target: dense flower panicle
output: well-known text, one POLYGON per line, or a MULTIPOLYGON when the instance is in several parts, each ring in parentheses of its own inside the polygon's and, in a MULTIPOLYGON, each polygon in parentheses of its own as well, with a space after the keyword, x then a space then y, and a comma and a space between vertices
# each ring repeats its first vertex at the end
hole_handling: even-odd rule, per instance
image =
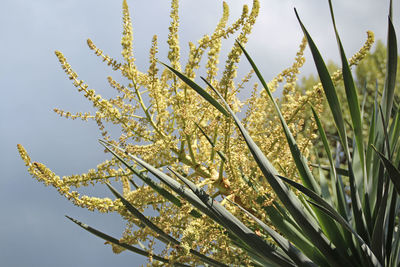
POLYGON ((93 185, 96 183, 104 183, 112 178, 116 181, 123 180, 120 178, 125 178, 131 176, 133 172, 127 172, 121 168, 116 169, 112 167, 117 165, 119 163, 117 159, 113 158, 112 160, 107 160, 97 165, 97 170, 91 169, 86 173, 84 173, 77 175, 64 176, 62 179, 65 184, 72 186, 77 188, 83 186, 93 185))
POLYGON ((208 60, 206 65, 207 71, 207 80, 212 82, 213 80, 216 76, 218 71, 219 57, 219 56, 221 49, 222 34, 223 30, 226 26, 229 16, 229 6, 225 3, 227 2, 223 2, 223 14, 214 32, 211 36, 210 39, 213 44, 208 53, 208 60))
MULTIPOLYGON (((53 110, 61 116, 72 119, 93 120, 98 124, 101 134, 112 144, 123 147, 129 153, 139 157, 158 168, 169 166, 206 190, 212 196, 230 199, 251 210, 261 210, 263 206, 271 205, 275 198, 269 185, 263 180, 258 180, 261 174, 247 149, 242 137, 237 131, 231 119, 224 118, 220 113, 193 90, 188 87, 168 70, 159 71, 157 35, 153 37, 149 55, 149 68, 142 72, 136 67, 133 52, 133 29, 126 0, 123 0, 123 36, 121 41, 123 64, 106 55, 88 39, 89 48, 115 70, 119 70, 129 82, 124 85, 111 77, 107 78, 111 87, 115 89, 116 96, 110 99, 104 99, 80 79, 61 52, 55 51, 62 67, 75 86, 92 104, 97 112, 70 112, 59 109, 53 110), (119 126, 122 134, 117 138, 111 137, 107 131, 107 122, 119 126), (257 198, 257 193, 246 184, 245 178, 251 180, 258 189, 259 193, 269 197, 262 200, 257 198)), ((155 233, 130 214, 119 200, 104 199, 80 195, 70 189, 112 181, 121 183, 124 197, 140 211, 153 210, 155 215, 147 217, 155 224, 182 242, 181 247, 167 246, 161 253, 173 262, 188 262, 193 265, 199 264, 198 260, 187 254, 190 248, 195 249, 225 263, 234 265, 251 263, 247 255, 240 249, 231 247, 229 239, 220 227, 206 217, 196 218, 190 214, 192 207, 183 201, 180 207, 173 205, 147 185, 129 169, 122 166, 119 160, 113 158, 82 174, 58 177, 42 164, 32 163, 24 148, 18 144, 18 149, 31 174, 39 181, 54 187, 75 205, 102 212, 117 211, 128 223, 120 241, 133 245, 142 244, 148 252, 153 250, 155 233)), ((190 79, 195 79, 203 57, 207 58, 205 69, 209 82, 221 93, 234 112, 240 112, 246 105, 247 111, 243 121, 251 136, 277 168, 286 176, 296 179, 297 175, 285 137, 276 114, 264 90, 258 92, 257 84, 251 85, 254 89, 250 98, 242 103, 238 97, 239 91, 251 82, 253 70, 236 83, 237 70, 242 54, 240 47, 234 44, 221 71, 219 64, 222 40, 236 33, 238 42, 245 46, 259 12, 259 0, 254 0, 250 13, 248 7, 244 6, 241 16, 233 24, 228 25, 229 7, 224 1, 222 15, 213 33, 189 44, 189 56, 185 66, 180 65, 178 0, 172 0, 168 41, 169 48, 168 55, 169 65, 178 70, 182 70, 190 79)), ((307 156, 310 143, 314 138, 315 124, 311 122, 306 123, 304 115, 308 102, 312 103, 319 112, 322 108, 322 87, 318 85, 303 92, 296 91, 296 84, 299 71, 305 60, 303 54, 307 43, 304 37, 292 65, 267 84, 273 92, 277 90, 280 83, 284 83, 281 97, 279 101, 282 112, 302 152, 307 156)), ((369 32, 367 42, 361 50, 349 61, 356 65, 365 55, 372 43, 374 37, 369 32)), ((233 208, 228 201, 222 200, 223 204, 236 216, 246 222, 250 222, 247 217, 233 208)), ((134 165, 138 173, 147 178, 147 171, 134 165)), ((114 252, 119 253, 125 249, 112 245, 114 252)), ((332 75, 336 82, 342 77, 340 73, 332 75)), ((120 154, 125 161, 132 162, 126 154, 120 154)), ((151 265, 158 266, 157 261, 152 261, 151 265)))
POLYGON ((168 58, 171 63, 171 66, 176 69, 179 70, 181 69, 180 62, 180 49, 178 31, 179 26, 179 22, 178 7, 179 7, 178 0, 172 0, 171 7, 171 11, 170 16, 172 20, 169 29, 168 41, 167 42, 169 46, 168 58))
POLYGON ((23 160, 26 166, 30 166, 31 160, 29 156, 24 148, 20 143, 19 145, 18 143, 17 148, 22 160, 23 160))
POLYGON ((83 112, 85 113, 79 112, 72 114, 72 113, 68 111, 64 111, 60 109, 54 108, 53 111, 61 116, 61 117, 70 118, 73 120, 80 118, 81 119, 84 121, 86 121, 89 119, 94 119, 95 117, 88 112, 83 112))
MULTIPOLYGON (((225 88, 223 88, 223 93, 226 98, 229 89, 235 88, 234 82, 234 78, 236 78, 237 68, 237 63, 239 63, 242 52, 238 44, 236 42, 228 55, 228 57, 226 61, 226 65, 221 82, 225 88)), ((258 1, 254 0, 252 9, 250 15, 246 19, 243 24, 242 31, 238 36, 237 41, 244 45, 247 43, 247 37, 251 32, 252 27, 254 24, 258 15, 260 6, 258 1)))
POLYGON ((117 62, 116 60, 107 55, 104 55, 102 50, 98 49, 95 45, 91 39, 87 39, 87 43, 90 49, 94 51, 97 56, 101 56, 103 59, 103 61, 107 62, 108 65, 113 67, 114 71, 115 70, 121 69, 121 65, 123 64, 117 62))
POLYGON ((129 68, 131 68, 135 60, 133 56, 133 35, 131 18, 129 12, 128 4, 127 4, 126 0, 123 0, 123 35, 121 40, 122 50, 122 55, 127 64, 129 68))
POLYGON ((367 31, 367 39, 365 43, 361 49, 349 59, 349 63, 351 66, 354 65, 358 65, 358 63, 360 63, 370 51, 372 46, 373 45, 375 40, 374 33, 371 31, 367 31))
MULTIPOLYGON (((70 190, 70 187, 64 179, 62 179, 41 163, 31 161, 26 151, 22 145, 17 145, 21 157, 24 161, 28 168, 29 173, 40 182, 42 182, 47 186, 52 186, 57 189, 58 192, 76 205, 85 208, 92 211, 97 210, 101 212, 106 212, 117 211, 123 208, 122 204, 119 200, 113 201, 108 198, 100 198, 85 196, 81 196, 78 192, 70 190)), ((76 184, 72 185, 76 187, 76 184)))
POLYGON ((223 35, 225 39, 229 38, 229 35, 233 34, 243 25, 244 25, 245 20, 249 17, 249 9, 247 5, 244 5, 242 11, 241 17, 234 23, 229 27, 223 31, 223 35))
MULTIPOLYGON (((115 123, 119 123, 120 114, 119 110, 115 107, 108 101, 104 99, 99 95, 96 95, 94 89, 88 89, 88 85, 82 80, 78 80, 78 75, 74 72, 64 56, 61 52, 57 51, 55 53, 59 60, 64 70, 69 77, 73 82, 74 86, 78 88, 78 91, 82 91, 85 93, 84 95, 88 100, 92 102, 93 106, 99 110, 94 117, 104 117, 106 121, 110 121, 115 123)), ((58 110, 55 112, 59 113, 58 110)))

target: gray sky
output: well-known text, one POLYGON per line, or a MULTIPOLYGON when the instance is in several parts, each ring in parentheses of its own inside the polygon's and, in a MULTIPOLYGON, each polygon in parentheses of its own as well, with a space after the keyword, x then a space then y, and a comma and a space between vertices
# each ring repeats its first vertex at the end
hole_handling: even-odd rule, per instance
MULTIPOLYGON (((139 266, 147 262, 146 258, 127 252, 116 255, 98 238, 80 229, 63 216, 67 214, 115 236, 119 237, 125 224, 119 216, 99 214, 75 207, 52 188, 47 188, 30 177, 17 153, 16 143, 24 144, 33 160, 44 163, 61 176, 84 172, 108 158, 102 151, 96 140, 100 137, 95 124, 66 120, 59 117, 51 110, 56 107, 71 111, 91 111, 91 105, 73 86, 59 66, 54 50, 62 51, 81 78, 103 95, 110 95, 114 92, 107 85, 106 77, 113 73, 86 47, 86 39, 91 38, 97 46, 113 57, 120 59, 121 15, 121 0, 115 1, 89 0, 38 0, 34 1, 18 0, 3 0, 0 12, 0 78, 3 100, 0 106, 0 138, 2 146, 0 153, 2 176, 0 180, 0 209, 2 213, 0 224, 0 253, 2 266, 139 266)), ((261 13, 250 39, 247 48, 267 79, 271 79, 281 70, 291 64, 302 36, 300 28, 295 18, 293 7, 295 6, 325 59, 337 59, 337 50, 330 20, 327 1, 315 0, 294 1, 284 0, 262 0, 261 13)), ((388 1, 364 0, 338 0, 333 3, 338 27, 348 58, 365 42, 367 30, 375 31, 377 39, 385 39, 388 1)), ((148 63, 148 53, 153 33, 159 36, 160 49, 159 58, 166 61, 167 55, 166 43, 170 1, 160 0, 139 1, 128 0, 133 21, 135 35, 134 43, 138 67, 146 70, 148 63)), ((181 0, 181 23, 180 32, 182 48, 185 52, 189 40, 195 41, 204 34, 212 31, 222 11, 222 0, 181 0)), ((242 3, 251 4, 251 1, 228 0, 231 12, 231 22, 240 15, 242 3)), ((307 51, 307 61, 304 73, 314 73, 312 61, 307 51)), ((92 195, 111 197, 110 193, 100 186, 92 195)), ((241 72, 246 73, 250 67, 243 61, 241 72)), ((399 13, 397 4, 394 10, 395 20, 399 13)), ((225 49, 230 47, 232 40, 223 44, 225 49)))

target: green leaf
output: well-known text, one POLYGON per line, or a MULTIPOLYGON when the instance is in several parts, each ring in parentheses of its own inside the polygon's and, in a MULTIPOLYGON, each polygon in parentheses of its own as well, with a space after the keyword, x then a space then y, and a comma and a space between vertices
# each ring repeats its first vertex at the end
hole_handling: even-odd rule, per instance
POLYGON ((373 159, 373 150, 371 145, 373 145, 375 140, 374 141, 376 131, 375 126, 376 118, 375 120, 376 114, 376 110, 374 107, 370 120, 369 134, 368 139, 368 143, 366 155, 366 162, 368 177, 369 180, 371 176, 372 177, 372 169, 373 163, 372 165, 373 159))
MULTIPOLYGON (((139 171, 131 165, 130 165, 121 157, 113 151, 108 147, 105 145, 111 145, 110 143, 106 142, 103 140, 99 140, 100 144, 102 145, 129 169, 144 182, 148 185, 154 190, 166 199, 170 201, 175 205, 180 208, 182 205, 181 201, 176 197, 168 191, 144 175, 139 171)), ((193 209, 190 213, 194 217, 198 218, 202 217, 200 213, 193 209)), ((135 186, 136 186, 134 183, 130 178, 130 182, 135 186)))
POLYGON ((259 194, 260 192, 258 188, 258 184, 254 182, 253 178, 251 181, 245 174, 244 175, 242 168, 239 167, 239 172, 240 170, 242 180, 250 187, 259 195, 259 198, 258 197, 257 201, 260 205, 264 200, 265 202, 266 198, 262 195, 259 194), (258 199, 260 199, 260 201, 258 201, 258 199))
MULTIPOLYGON (((283 219, 293 226, 298 232, 299 233, 305 237, 305 236, 302 230, 303 230, 297 223, 293 218, 293 217, 283 205, 276 200, 273 200, 271 207, 272 206, 273 206, 283 219)), ((267 211, 268 205, 267 207, 263 207, 264 210, 266 210, 268 215, 270 215, 271 214, 267 211)), ((301 203, 303 203, 302 201, 301 203)))
MULTIPOLYGON (((315 64, 329 104, 339 135, 348 163, 349 177, 351 197, 352 200, 354 217, 356 224, 356 228, 363 238, 369 240, 369 235, 362 209, 361 203, 358 192, 355 186, 355 179, 352 164, 352 159, 350 154, 344 122, 342 115, 342 111, 335 88, 323 59, 311 37, 301 21, 295 8, 295 12, 302 29, 306 37, 314 59, 315 64)), ((332 8, 331 13, 333 18, 332 8)))
POLYGON ((379 151, 373 146, 373 148, 378 155, 380 159, 384 165, 387 171, 388 171, 388 175, 391 180, 393 183, 398 194, 400 194, 400 173, 395 166, 391 163, 389 159, 386 158, 384 154, 379 151))
MULTIPOLYGON (((348 170, 342 168, 336 167, 334 167, 335 170, 337 175, 347 176, 348 177, 349 175, 348 170)), ((311 163, 313 164, 309 164, 313 167, 321 168, 323 170, 328 171, 332 171, 331 168, 331 166, 321 165, 315 164, 311 163)))
MULTIPOLYGON (((323 170, 320 165, 320 160, 318 154, 318 153, 315 148, 315 150, 316 159, 318 164, 317 166, 318 170, 319 183, 321 188, 321 192, 320 196, 324 199, 330 204, 333 205, 332 196, 332 195, 330 192, 330 184, 329 184, 325 174, 324 174, 323 170)), ((333 193, 336 191, 332 190, 333 193)), ((285 174, 284 176, 289 176, 285 174)), ((331 169, 329 168, 328 168, 329 170, 331 169)))
POLYGON ((393 154, 400 137, 400 109, 398 109, 396 113, 396 116, 392 123, 392 130, 390 136, 390 138, 391 150, 393 154))
MULTIPOLYGON (((380 204, 377 217, 375 223, 373 233, 373 237, 371 247, 374 252, 381 257, 381 259, 390 257, 392 240, 394 228, 395 213, 395 206, 397 194, 393 194, 393 189, 389 187, 390 183, 388 181, 383 183, 385 184, 382 198, 380 204), (390 208, 387 210, 388 200, 390 200, 390 208), (384 237, 386 237, 386 248, 382 249, 385 244, 385 240, 384 237), (389 255, 385 255, 385 253, 389 253, 389 255)), ((386 146, 386 154, 387 152, 389 163, 391 160, 391 151, 390 147, 386 121, 384 117, 383 112, 381 105, 379 105, 380 114, 381 114, 382 129, 384 136, 384 140, 385 144, 384 149, 386 146)), ((383 175, 379 178, 384 180, 383 175)))
MULTIPOLYGON (((347 219, 348 210, 347 203, 345 199, 345 194, 343 188, 339 182, 337 175, 337 170, 339 169, 335 167, 335 165, 329 145, 326 135, 319 118, 313 107, 311 105, 311 109, 321 138, 323 143, 326 154, 327 154, 330 165, 330 170, 335 180, 332 184, 334 187, 332 191, 334 197, 337 204, 338 210, 341 215, 342 216, 347 219)), ((345 172, 348 174, 348 171, 345 172)))
POLYGON ((376 127, 377 117, 377 102, 375 106, 374 104, 373 112, 370 118, 370 126, 367 147, 366 156, 367 178, 367 187, 366 194, 370 201, 364 203, 370 207, 365 211, 368 226, 371 233, 373 229, 374 220, 372 218, 373 209, 375 209, 376 204, 376 200, 379 195, 377 192, 379 187, 378 184, 382 181, 379 179, 374 179, 377 170, 379 166, 379 161, 378 157, 371 146, 376 143, 377 138, 376 134, 378 131, 376 127))
MULTIPOLYGON (((316 182, 308 166, 307 160, 301 153, 292 134, 291 133, 280 110, 267 85, 254 62, 243 46, 238 43, 252 67, 268 94, 270 99, 273 103, 276 111, 279 117, 288 143, 291 151, 292 156, 294 160, 298 171, 302 180, 306 187, 307 187, 315 192, 320 193, 320 188, 316 182)), ((322 229, 338 248, 344 245, 344 241, 336 224, 331 221, 327 216, 316 209, 315 212, 317 216, 320 223, 322 229)))
MULTIPOLYGON (((65 216, 69 219, 87 231, 109 242, 122 247, 128 250, 143 256, 150 257, 150 256, 154 259, 161 262, 165 263, 169 263, 169 260, 154 254, 140 249, 125 243, 120 242, 119 240, 106 234, 75 219, 68 216, 65 216)), ((182 264, 178 263, 180 267, 181 266, 189 266, 182 264)))
POLYGON ((398 266, 400 257, 399 258, 400 246, 400 231, 396 231, 395 233, 394 240, 392 248, 392 251, 390 255, 390 265, 388 266, 398 266))
MULTIPOLYGON (((258 69, 256 65, 250 56, 241 44, 237 41, 238 44, 248 60, 267 93, 270 99, 273 103, 276 111, 278 115, 288 143, 294 160, 298 171, 303 182, 306 186, 314 191, 319 193, 320 189, 308 167, 307 160, 301 153, 293 136, 290 131, 288 126, 282 114, 265 81, 258 69)), ((205 82, 211 87, 213 87, 206 80, 205 82)))
POLYGON ((338 131, 340 139, 345 148, 346 150, 348 146, 347 143, 347 137, 345 129, 344 120, 342 114, 343 114, 341 106, 337 96, 335 88, 327 68, 321 55, 317 47, 303 24, 295 8, 295 14, 306 37, 316 66, 321 83, 323 86, 324 91, 338 131))
POLYGON ((107 186, 114 195, 116 197, 121 200, 121 201, 127 209, 132 215, 138 219, 145 225, 158 234, 162 241, 166 243, 166 244, 171 243, 178 246, 179 242, 177 240, 167 234, 157 226, 148 219, 137 209, 128 201, 121 195, 118 192, 118 191, 107 182, 106 183, 107 186))
MULTIPOLYGON (((390 208, 388 216, 387 236, 386 241, 386 258, 388 262, 394 257, 396 247, 395 242, 392 242, 395 230, 397 217, 396 215, 397 209, 397 201, 398 197, 396 189, 392 187, 390 196, 391 200, 390 204, 390 208)), ((391 127, 390 136, 390 141, 392 156, 396 153, 396 146, 398 145, 398 141, 400 133, 400 129, 399 125, 400 121, 400 112, 399 108, 396 113, 396 116, 392 123, 391 127)), ((393 160, 394 164, 398 163, 399 154, 397 150, 397 158, 393 160)))
POLYGON ((392 21, 391 15, 389 13, 388 22, 387 49, 387 64, 386 68, 387 70, 386 74, 385 85, 381 102, 383 109, 386 122, 390 120, 393 105, 394 93, 396 83, 397 69, 397 60, 398 56, 397 47, 397 40, 395 30, 392 21))
MULTIPOLYGON (((385 221, 387 217, 387 203, 389 195, 389 182, 384 183, 383 195, 379 206, 378 207, 378 211, 375 222, 372 234, 371 245, 371 249, 381 262, 384 258, 385 257, 384 252, 385 252, 384 247, 384 240, 386 232, 386 223, 385 221)), ((381 176, 380 179, 384 179, 384 176, 381 176)))
POLYGON ((229 115, 225 109, 210 95, 209 96, 208 92, 203 89, 193 81, 189 78, 180 72, 162 62, 159 63, 163 64, 166 67, 176 75, 189 86, 193 89, 199 94, 206 100, 216 108, 223 114, 226 116, 230 116, 229 115))
POLYGON ((352 122, 352 126, 354 133, 354 137, 356 141, 357 146, 357 150, 359 155, 360 164, 362 169, 362 181, 366 174, 365 165, 365 160, 363 140, 362 126, 362 122, 360 108, 357 93, 351 71, 339 36, 336 25, 332 5, 331 0, 329 0, 330 11, 335 33, 340 53, 342 64, 342 72, 346 95, 347 100, 351 118, 352 122))
POLYGON ((390 159, 391 161, 391 154, 389 140, 387 129, 387 126, 385 118, 383 116, 383 111, 381 105, 379 106, 381 117, 382 127, 384 135, 384 140, 387 153, 389 161, 390 159))
POLYGON ((385 245, 386 253, 386 259, 388 263, 389 261, 391 256, 392 250, 393 237, 396 225, 397 215, 396 217, 397 207, 397 192, 391 186, 391 190, 389 194, 390 202, 390 206, 386 219, 386 221, 388 221, 386 230, 387 228, 386 247, 385 245))

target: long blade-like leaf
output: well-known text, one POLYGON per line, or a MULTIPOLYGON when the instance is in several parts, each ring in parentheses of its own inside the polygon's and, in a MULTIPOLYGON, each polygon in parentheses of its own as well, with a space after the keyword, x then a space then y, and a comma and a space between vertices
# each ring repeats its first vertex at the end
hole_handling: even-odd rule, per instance
POLYGON ((389 121, 391 115, 394 97, 394 92, 396 83, 397 69, 397 57, 398 59, 397 50, 397 40, 395 30, 392 21, 391 15, 389 14, 388 21, 388 25, 387 48, 387 65, 386 70, 387 68, 385 84, 383 95, 381 101, 386 121, 389 121))
MULTIPOLYGON (((362 121, 359 102, 353 78, 342 43, 339 36, 336 24, 331 0, 329 0, 329 4, 332 21, 341 58, 342 64, 342 72, 346 95, 351 118, 355 142, 357 146, 353 153, 357 153, 358 157, 354 155, 351 163, 354 169, 354 183, 350 173, 350 189, 355 192, 351 192, 352 202, 355 207, 353 210, 354 215, 356 219, 356 224, 357 228, 364 237, 368 237, 368 227, 362 211, 361 203, 358 202, 359 194, 369 196, 365 193, 368 188, 364 188, 367 173, 366 170, 365 154, 363 137, 362 126, 362 121)), ((347 159, 350 163, 350 158, 347 159)))
MULTIPOLYGON (((337 175, 338 168, 335 167, 335 165, 329 145, 326 135, 319 118, 313 107, 311 105, 312 112, 317 125, 320 136, 323 142, 324 148, 329 160, 331 172, 335 180, 332 184, 332 185, 336 187, 332 189, 335 189, 333 190, 336 202, 338 206, 339 213, 345 218, 347 219, 348 210, 347 208, 347 204, 345 200, 345 195, 339 183, 337 175), (335 194, 337 191, 339 193, 335 194)), ((348 171, 346 171, 346 172, 348 176, 348 171)))
MULTIPOLYGON (((342 109, 333 83, 327 68, 321 55, 317 47, 300 19, 296 9, 295 10, 295 14, 306 37, 317 69, 320 80, 323 86, 324 91, 338 131, 341 142, 347 144, 347 137, 346 133, 345 128, 342 109)), ((346 148, 349 146, 345 146, 346 148)))
MULTIPOLYGON (((338 175, 341 175, 341 173, 335 165, 329 145, 325 132, 323 128, 320 120, 316 112, 311 105, 312 112, 317 125, 318 130, 321 138, 323 142, 324 148, 329 160, 331 173, 334 179, 335 180, 331 183, 332 187, 332 193, 334 197, 336 205, 340 215, 348 221, 348 206, 346 201, 345 194, 343 187, 338 175)), ((343 229, 342 230, 346 244, 346 247, 349 247, 354 255, 357 255, 357 250, 353 242, 351 233, 343 229)), ((345 170, 347 176, 349 171, 345 170)))
MULTIPOLYGON (((376 114, 375 113, 376 111, 374 107, 370 119, 370 125, 368 137, 368 141, 366 149, 367 149, 366 154, 366 163, 367 169, 368 179, 369 184, 373 183, 372 182, 371 180, 373 170, 372 168, 373 164, 372 163, 374 158, 373 155, 374 153, 371 145, 374 143, 375 133, 376 133, 375 124, 376 120, 375 119, 376 114)), ((371 193, 371 185, 369 185, 367 192, 368 190, 370 195, 371 193)))
POLYGON ((391 160, 391 153, 389 139, 387 130, 387 126, 385 118, 383 116, 383 111, 381 106, 380 104, 379 108, 381 116, 382 127, 384 135, 384 139, 387 155, 388 155, 388 159, 391 160))
MULTIPOLYGON (((109 242, 122 247, 128 250, 143 256, 150 257, 150 256, 154 259, 164 263, 169 263, 169 260, 153 254, 151 253, 135 247, 121 242, 117 239, 106 234, 75 219, 68 216, 65 216, 69 219, 84 229, 97 236, 109 242)), ((189 265, 179 264, 181 266, 187 266, 189 265)))
MULTIPOLYGON (((384 181, 383 194, 379 205, 377 214, 372 234, 371 248, 373 252, 377 255, 381 262, 386 256, 386 251, 384 247, 385 245, 385 238, 386 234, 390 235, 388 231, 387 224, 388 214, 386 213, 390 210, 387 209, 388 201, 391 196, 389 195, 390 185, 389 181, 384 181)), ((384 138, 386 149, 390 162, 390 149, 387 131, 387 127, 381 106, 379 106, 381 115, 382 129, 384 134, 384 138)), ((378 177, 378 179, 387 180, 383 175, 378 177)))
POLYGON ((108 183, 106 183, 107 186, 114 195, 116 197, 121 200, 121 201, 130 213, 138 219, 145 225, 156 233, 160 236, 161 236, 163 241, 167 241, 167 243, 171 243, 175 245, 179 245, 179 241, 178 241, 172 237, 167 234, 152 222, 137 209, 127 200, 121 195, 119 194, 117 190, 108 183))
POLYGON ((229 116, 228 112, 207 92, 189 78, 180 72, 171 67, 164 63, 160 62, 162 64, 166 67, 172 72, 176 75, 189 86, 193 89, 216 108, 223 114, 226 116, 229 116))
POLYGON ((396 113, 396 116, 392 123, 392 128, 390 141, 391 149, 392 153, 394 153, 395 148, 398 143, 400 135, 400 109, 398 109, 396 113))
MULTIPOLYGON (((337 174, 338 175, 347 176, 347 177, 349 176, 348 171, 348 170, 341 168, 336 167, 334 168, 337 174)), ((320 165, 312 163, 311 165, 312 167, 321 168, 323 170, 327 171, 331 171, 331 167, 329 166, 324 165, 320 165)))
POLYGON ((385 218, 387 222, 388 220, 387 227, 387 234, 385 247, 386 251, 386 258, 388 262, 392 256, 392 246, 394 233, 396 225, 397 215, 396 217, 397 207, 397 202, 398 196, 396 191, 392 186, 390 194, 390 206, 388 214, 389 215, 385 218))
MULTIPOLYGON (((307 161, 301 153, 293 136, 290 131, 288 126, 273 96, 266 83, 253 60, 242 45, 238 42, 237 42, 256 74, 262 84, 274 106, 279 118, 292 154, 294 160, 298 171, 303 182, 306 186, 314 191, 319 193, 320 189, 313 176, 308 166, 307 161)), ((209 86, 211 86, 206 80, 209 86)))
POLYGON ((384 156, 386 155, 384 155, 373 146, 373 148, 377 154, 378 154, 380 159, 384 165, 388 172, 388 175, 391 180, 393 183, 398 194, 400 194, 400 171, 390 162, 391 161, 384 156))
POLYGON ((356 227, 361 236, 367 240, 369 239, 369 235, 364 216, 362 212, 362 207, 359 195, 355 185, 355 180, 349 148, 346 131, 341 108, 335 88, 328 71, 323 59, 322 58, 317 47, 300 19, 295 8, 295 12, 301 27, 308 41, 319 76, 325 92, 326 97, 336 124, 341 142, 347 159, 349 174, 350 190, 353 207, 354 218, 356 223, 356 227))
POLYGON ((392 251, 390 255, 390 266, 398 266, 399 264, 400 256, 399 258, 400 246, 400 231, 396 231, 395 234, 392 249, 392 251))
MULTIPOLYGON (((131 165, 130 165, 121 157, 116 153, 110 149, 107 145, 111 145, 110 143, 106 142, 103 140, 99 140, 100 144, 101 144, 120 161, 129 169, 143 181, 158 193, 166 199, 170 201, 175 205, 180 208, 182 205, 181 201, 175 196, 155 182, 148 177, 144 175, 131 165)), ((198 218, 202 217, 200 213, 194 209, 189 213, 194 217, 198 218)), ((133 183, 132 179, 130 181, 133 183)))
POLYGON ((346 95, 347 100, 351 118, 352 122, 352 126, 353 130, 361 163, 363 178, 366 174, 365 167, 365 158, 363 140, 362 126, 362 122, 359 102, 356 89, 353 78, 342 43, 339 36, 336 25, 331 0, 329 0, 330 11, 336 37, 340 53, 342 64, 342 72, 346 95))

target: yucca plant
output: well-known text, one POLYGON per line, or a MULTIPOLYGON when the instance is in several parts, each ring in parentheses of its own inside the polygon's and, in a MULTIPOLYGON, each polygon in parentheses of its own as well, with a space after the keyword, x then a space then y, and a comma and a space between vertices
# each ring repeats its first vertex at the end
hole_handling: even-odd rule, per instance
MULTIPOLYGON (((296 12, 301 27, 307 39, 338 133, 339 144, 333 154, 317 113, 310 105, 319 134, 320 140, 323 144, 330 166, 328 177, 321 171, 319 177, 314 176, 306 159, 302 154, 280 110, 267 85, 252 59, 245 49, 241 48, 267 93, 278 115, 302 183, 298 183, 287 177, 281 176, 258 147, 223 97, 206 79, 202 79, 214 92, 217 97, 213 97, 204 89, 173 67, 165 66, 228 118, 233 119, 264 177, 243 177, 250 187, 257 191, 259 179, 266 179, 273 189, 279 200, 259 211, 251 210, 251 203, 240 203, 243 207, 233 202, 228 202, 225 207, 207 194, 204 190, 176 171, 169 168, 171 176, 156 168, 121 148, 107 142, 100 141, 108 150, 128 168, 135 172, 133 165, 126 160, 127 156, 147 170, 178 195, 196 208, 196 216, 208 216, 223 228, 232 242, 232 249, 239 248, 247 252, 256 266, 399 266, 400 232, 398 228, 400 181, 399 165, 400 161, 400 110, 393 104, 397 66, 397 47, 395 31, 392 22, 392 2, 390 2, 388 25, 388 45, 386 81, 380 102, 376 99, 371 118, 363 118, 363 107, 360 102, 351 71, 337 30, 331 1, 329 0, 330 11, 341 58, 343 78, 351 120, 351 131, 346 130, 340 103, 332 81, 325 64, 316 46, 296 12), (227 209, 239 208, 252 219, 250 224, 242 222, 232 215, 227 209), (370 124, 368 138, 362 135, 363 124, 370 124), (341 166, 338 158, 341 151, 345 156, 345 167, 341 166), (259 214, 264 214, 263 219, 259 219, 259 214)), ((109 184, 107 184, 113 194, 117 197, 130 213, 155 232, 160 240, 198 258, 206 264, 214 266, 226 266, 223 262, 219 262, 193 249, 183 246, 178 239, 170 236, 149 220, 109 184)), ((184 264, 160 257, 121 242, 71 218, 75 222, 89 231, 113 243, 161 262, 185 266, 184 264)), ((259 195, 260 202, 269 196, 259 195)), ((212 146, 213 140, 207 137, 212 146)))

